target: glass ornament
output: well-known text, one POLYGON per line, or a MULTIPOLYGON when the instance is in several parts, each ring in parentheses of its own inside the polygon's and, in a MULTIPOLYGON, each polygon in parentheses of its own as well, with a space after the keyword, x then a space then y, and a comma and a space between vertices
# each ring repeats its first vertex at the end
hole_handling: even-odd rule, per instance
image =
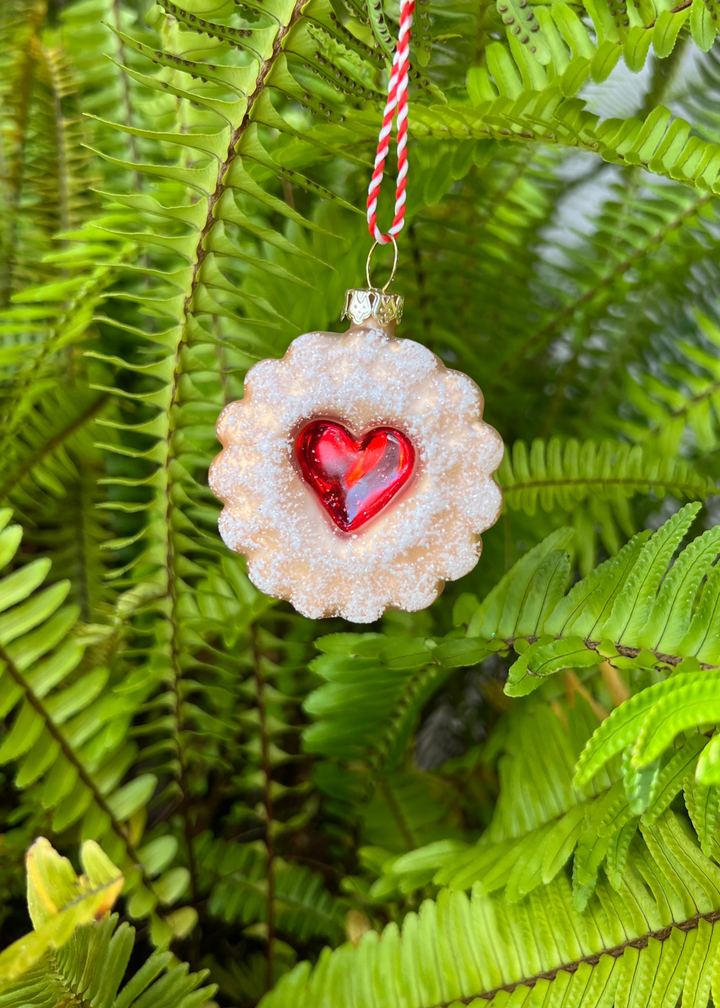
POLYGON ((262 360, 247 373, 243 400, 229 404, 220 416, 217 434, 224 448, 211 466, 210 486, 225 505, 219 521, 220 534, 230 548, 246 556, 249 577, 262 592, 287 600, 310 619, 339 615, 354 623, 374 622, 389 608, 417 611, 433 603, 446 581, 464 576, 477 564, 481 549, 481 533, 497 521, 503 500, 493 476, 502 461, 503 443, 496 431, 482 420, 483 396, 470 377, 449 368, 422 344, 393 335, 402 313, 402 297, 371 288, 348 291, 344 314, 352 322, 345 335, 313 331, 295 339, 282 359, 262 360))

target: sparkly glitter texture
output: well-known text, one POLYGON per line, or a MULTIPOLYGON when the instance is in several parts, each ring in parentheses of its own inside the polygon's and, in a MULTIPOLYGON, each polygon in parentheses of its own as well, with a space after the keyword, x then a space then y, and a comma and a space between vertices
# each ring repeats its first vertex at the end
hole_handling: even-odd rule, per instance
POLYGON ((340 424, 326 420, 317 420, 305 427, 297 439, 296 454, 304 478, 317 494, 331 518, 342 531, 349 532, 357 530, 386 506, 404 485, 412 473, 415 453, 411 444, 402 432, 386 427, 373 429, 359 442, 340 424))
POLYGON ((501 493, 492 478, 502 459, 503 443, 495 430, 481 421, 482 394, 469 377, 446 368, 428 349, 413 341, 392 337, 370 323, 352 326, 344 336, 314 332, 295 339, 282 360, 263 360, 246 377, 244 400, 227 405, 218 422, 218 436, 224 448, 210 469, 210 487, 226 505, 220 519, 220 533, 229 547, 246 555, 250 579, 265 593, 289 600, 298 611, 311 618, 339 615, 358 623, 375 621, 389 607, 415 612, 433 603, 445 581, 459 578, 475 567, 481 548, 480 533, 496 522, 501 506, 501 493), (416 452, 414 474, 399 494, 359 531, 344 533, 333 523, 315 494, 304 482, 293 454, 297 435, 313 418, 336 418, 356 433, 387 426, 405 433, 416 452))

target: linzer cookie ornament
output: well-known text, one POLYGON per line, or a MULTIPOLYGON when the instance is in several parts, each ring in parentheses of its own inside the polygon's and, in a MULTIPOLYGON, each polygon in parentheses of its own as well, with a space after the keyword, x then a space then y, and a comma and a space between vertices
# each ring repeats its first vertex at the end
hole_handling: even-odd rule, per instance
POLYGON ((501 510, 501 494, 492 477, 502 460, 503 446, 497 431, 482 421, 482 394, 471 378, 448 368, 422 344, 393 336, 403 308, 403 297, 387 292, 397 265, 396 236, 403 227, 406 177, 408 44, 415 0, 402 0, 400 29, 368 202, 368 224, 374 242, 367 265, 368 289, 348 291, 343 315, 352 323, 345 335, 316 332, 297 337, 281 360, 262 360, 247 373, 243 400, 227 405, 218 422, 218 436, 224 448, 211 467, 210 486, 225 505, 218 525, 228 547, 247 556, 249 578, 263 593, 289 600, 300 613, 312 618, 340 616, 357 623, 372 622, 390 608, 417 611, 433 603, 446 581, 460 578, 476 565, 481 549, 480 534, 495 523, 501 510), (398 160, 395 218, 387 234, 380 233, 376 220, 377 199, 396 109, 398 160), (372 286, 369 265, 376 245, 393 242, 395 256, 391 278, 382 290, 372 286))

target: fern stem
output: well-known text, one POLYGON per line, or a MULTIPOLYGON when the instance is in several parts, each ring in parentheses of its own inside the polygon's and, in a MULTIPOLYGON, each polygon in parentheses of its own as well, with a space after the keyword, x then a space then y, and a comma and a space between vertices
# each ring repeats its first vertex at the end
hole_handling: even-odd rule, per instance
MULTIPOLYGON (((248 99, 248 103, 240 123, 232 133, 226 155, 218 171, 216 188, 209 198, 207 216, 199 235, 195 253, 190 289, 184 301, 185 319, 190 314, 193 297, 199 281, 200 271, 207 254, 205 241, 215 223, 214 209, 225 190, 224 177, 238 155, 237 147, 250 122, 250 116, 255 102, 265 88, 267 78, 275 62, 281 53, 284 40, 295 23, 299 20, 304 0, 297 0, 287 24, 279 28, 271 54, 261 65, 254 90, 248 99)), ((173 671, 172 689, 174 694, 177 724, 176 732, 179 769, 178 781, 182 794, 182 807, 193 903, 197 903, 197 881, 190 816, 191 806, 186 764, 181 744, 182 702, 179 689, 180 669, 177 647, 178 627, 176 618, 177 606, 175 587, 175 559, 172 535, 168 530, 166 568, 168 581, 167 594, 170 603, 171 639, 171 663, 173 671)), ((266 786, 266 809, 268 816, 267 848, 268 852, 268 987, 272 986, 272 950, 274 931, 274 878, 272 866, 274 857, 272 830, 272 796, 269 782, 266 786)), ((185 335, 176 341, 168 416, 172 417, 178 398, 181 369, 181 354, 185 335)), ((172 527, 172 480, 168 478, 165 490, 167 525, 169 531, 172 527)), ((170 464, 173 454, 173 427, 170 423, 167 435, 166 467, 170 464)), ((263 759, 267 763, 268 753, 263 751, 263 759)))
POLYGON ((275 932, 275 854, 273 828, 274 811, 273 806, 271 765, 265 694, 265 682, 261 667, 262 657, 259 646, 257 624, 253 623, 251 633, 254 670, 256 688, 262 764, 264 779, 264 798, 266 825, 265 837, 267 854, 267 990, 273 986, 273 948, 275 932))
POLYGON ((33 385, 58 348, 57 344, 68 327, 78 321, 86 329, 90 322, 86 317, 86 306, 95 304, 100 298, 100 293, 108 280, 112 267, 121 260, 118 258, 100 268, 60 317, 44 338, 41 351, 32 359, 29 367, 20 373, 12 389, 12 394, 3 403, 3 410, 0 416, 0 427, 2 434, 0 441, 0 459, 5 455, 6 446, 12 442, 25 415, 24 410, 16 408, 24 395, 33 385))
MULTIPOLYGON (((191 819, 192 807, 186 761, 182 736, 184 727, 183 710, 183 699, 180 687, 182 675, 178 641, 179 627, 176 619, 177 609, 177 601, 175 589, 175 573, 174 548, 171 535, 168 535, 168 595, 170 603, 170 613, 169 617, 171 628, 170 651, 170 661, 172 672, 171 687, 175 712, 175 750, 179 769, 177 780, 181 794, 180 810, 183 820, 183 829, 186 847, 192 904, 196 907, 199 901, 197 879, 197 870, 193 843, 194 837, 191 819)), ((173 507, 169 482, 166 490, 168 505, 168 521, 171 528, 173 507)))
POLYGON ((179 781, 182 793, 181 811, 183 815, 185 839, 187 848, 188 866, 190 876, 191 896, 193 905, 197 905, 198 901, 197 882, 197 871, 195 861, 193 843, 193 834, 191 822, 191 806, 186 762, 182 753, 179 757, 180 767, 179 781))
POLYGON ((407 822, 387 780, 380 776, 376 777, 376 783, 383 795, 397 824, 409 851, 416 849, 418 844, 407 822))
POLYGON ((520 158, 507 174, 498 187, 491 195, 483 209, 472 226, 478 229, 485 226, 495 215, 510 194, 516 183, 528 172, 532 165, 532 160, 520 158))
MULTIPOLYGON (((655 60, 652 65, 651 84, 638 115, 644 120, 657 106, 668 100, 668 94, 677 77, 677 72, 682 63, 689 37, 681 33, 671 53, 663 59, 655 60)), ((692 6, 692 0, 684 0, 671 9, 670 13, 675 14, 692 6)), ((647 28, 650 29, 656 25, 657 17, 647 28)))
MULTIPOLYGON (((712 401, 717 393, 720 389, 720 379, 711 383, 702 391, 688 399, 681 408, 676 409, 668 413, 667 418, 669 422, 686 417, 703 402, 708 400, 712 401)), ((663 430, 663 425, 658 425, 650 430, 645 441, 647 443, 661 434, 663 430)))
POLYGON ((74 524, 75 540, 75 547, 77 552, 79 569, 77 590, 79 601, 81 619, 85 622, 89 622, 91 617, 91 608, 90 595, 87 572, 87 552, 85 543, 86 535, 86 503, 90 509, 93 503, 90 499, 86 501, 87 485, 88 475, 83 471, 75 503, 77 507, 77 516, 74 524))
POLYGON ((93 780, 76 754, 52 720, 41 701, 30 687, 5 649, 0 644, 0 658, 4 663, 7 671, 15 682, 22 690, 28 703, 42 719, 46 729, 59 746, 64 756, 76 770, 79 778, 91 793, 96 804, 108 818, 113 832, 119 837, 133 862, 139 867, 148 886, 150 886, 150 880, 146 878, 144 870, 124 827, 117 819, 93 780))
POLYGON ((220 328, 218 315, 212 316, 212 327, 216 342, 215 346, 216 352, 218 372, 222 393, 222 401, 224 405, 229 402, 228 387, 228 371, 222 333, 220 328))
MULTIPOLYGON (((636 658, 643 652, 651 652, 660 663, 676 666, 685 660, 685 656, 670 655, 648 648, 636 648, 614 643, 615 648, 619 655, 629 658, 636 658)), ((599 652, 602 642, 583 639, 584 645, 590 650, 597 651, 602 661, 608 661, 612 666, 612 657, 608 658, 599 652)), ((720 666, 707 663, 699 662, 701 670, 714 670, 720 666)), ((531 644, 535 643, 539 640, 538 636, 532 635, 522 639, 531 644)), ((509 648, 513 648, 517 638, 503 638, 509 648)), ((527 670, 527 675, 544 678, 531 671, 527 670)), ((563 638, 558 636, 558 640, 563 638)))
POLYGON ((38 35, 47 15, 47 5, 44 4, 38 8, 34 18, 23 62, 17 75, 17 79, 20 95, 16 124, 19 140, 13 165, 9 173, 7 188, 8 194, 5 211, 9 219, 6 254, 7 259, 3 274, 3 281, 0 287, 0 307, 7 305, 12 294, 14 271, 16 261, 18 212, 23 185, 29 118, 35 79, 34 69, 36 64, 37 51, 40 46, 38 35))
MULTIPOLYGON (((198 284, 201 267, 207 255, 204 243, 215 222, 214 208, 225 190, 224 177, 238 155, 237 147, 250 122, 250 116, 255 102, 264 89, 267 77, 281 52, 284 39, 300 17, 304 0, 297 0, 287 25, 279 29, 271 54, 261 65, 255 89, 248 99, 247 106, 240 123, 232 133, 225 158, 218 171, 216 188, 209 199, 206 219, 198 238, 189 292, 184 301, 184 312, 186 319, 191 310, 193 296, 198 284)), ((172 534, 168 531, 166 568, 168 581, 167 596, 170 602, 170 619, 172 626, 171 657, 177 725, 176 733, 179 768, 178 782, 183 796, 182 803, 193 902, 197 904, 197 884, 190 813, 191 808, 186 765, 180 739, 182 720, 182 700, 179 690, 180 669, 177 648, 178 625, 175 618, 177 603, 174 585, 175 561, 172 534)), ((172 417, 178 399, 181 369, 181 353, 185 336, 176 343, 175 349, 168 416, 172 417)), ((269 866, 268 975, 272 980, 272 932, 274 928, 274 891, 271 893, 272 870, 269 866)), ((168 478, 165 490, 168 530, 172 527, 172 480, 168 478)), ((172 449, 173 429, 170 423, 167 435, 166 468, 174 455, 172 449)), ((268 831, 268 857, 271 866, 273 860, 271 827, 268 831)), ((270 803, 270 818, 273 809, 270 803)))
POLYGON ((43 45, 39 45, 38 49, 44 61, 52 94, 53 114, 56 136, 57 177, 58 189, 59 231, 66 231, 69 226, 69 192, 66 129, 57 70, 52 52, 47 49, 43 45))
POLYGON ((661 230, 653 234, 647 243, 635 249, 612 269, 598 278, 597 282, 559 311, 539 329, 518 349, 513 351, 512 357, 506 359, 498 366, 498 375, 505 376, 530 356, 540 352, 562 324, 573 316, 576 311, 588 303, 606 287, 623 274, 637 261, 646 256, 649 248, 661 245, 670 233, 678 229, 688 220, 696 215, 699 210, 716 197, 711 194, 703 196, 690 207, 667 222, 661 230))
POLYGON ((232 133, 226 156, 218 171, 218 180, 215 190, 209 197, 206 220, 200 232, 197 245, 190 290, 184 301, 185 315, 189 313, 194 293, 198 283, 200 270, 208 253, 204 246, 206 239, 215 223, 214 210, 217 203, 225 191, 224 177, 235 160, 239 156, 236 148, 250 124, 250 117, 255 103, 264 90, 267 78, 282 50, 284 40, 300 18, 305 0, 297 0, 287 24, 280 27, 276 36, 270 56, 262 63, 258 75, 255 89, 248 98, 247 106, 240 123, 232 133))
MULTIPOLYGON (((122 66, 126 65, 125 45, 121 36, 122 24, 120 13, 120 5, 118 0, 112 0, 112 12, 118 47, 118 55, 119 61, 122 66)), ((121 72, 120 76, 125 112, 124 122, 128 125, 132 125, 134 119, 128 74, 121 72)), ((139 159, 139 155, 136 136, 128 133, 129 147, 132 159, 136 163, 139 159)), ((135 183, 138 189, 142 189, 144 181, 142 172, 135 172, 135 183)))
MULTIPOLYGON (((698 484, 678 483, 671 480, 645 480, 629 477, 625 478, 601 477, 592 478, 588 477, 577 478, 532 480, 514 483, 507 487, 503 487, 503 491, 506 497, 514 493, 529 489, 544 489, 567 486, 599 487, 612 486, 644 487, 649 486, 656 487, 665 491, 679 493, 694 499, 698 499, 698 484)), ((720 487, 707 489, 707 496, 720 495, 720 487)))
POLYGON ((59 432, 39 449, 27 458, 23 464, 4 484, 0 485, 0 501, 4 500, 8 495, 34 467, 57 448, 68 440, 76 431, 80 429, 99 412, 108 399, 108 395, 102 394, 81 415, 77 417, 65 428, 59 432))

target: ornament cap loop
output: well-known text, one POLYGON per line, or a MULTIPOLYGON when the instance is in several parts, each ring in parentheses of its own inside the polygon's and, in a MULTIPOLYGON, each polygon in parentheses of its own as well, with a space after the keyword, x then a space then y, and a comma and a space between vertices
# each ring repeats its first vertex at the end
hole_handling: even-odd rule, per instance
MULTIPOLYGON (((389 237, 393 244, 394 254, 393 264, 390 276, 384 286, 380 289, 382 293, 385 293, 395 277, 398 263, 398 246, 394 235, 390 234, 389 237)), ((377 239, 373 244, 368 255, 366 265, 366 276, 369 289, 374 290, 378 289, 373 285, 370 274, 371 261, 375 250, 380 243, 377 239)), ((381 244, 386 244, 386 241, 381 244)))
POLYGON ((404 297, 399 294, 392 294, 372 289, 351 289, 346 292, 345 306, 341 317, 345 318, 358 325, 370 318, 376 319, 379 325, 384 327, 393 322, 400 322, 403 313, 404 297))

